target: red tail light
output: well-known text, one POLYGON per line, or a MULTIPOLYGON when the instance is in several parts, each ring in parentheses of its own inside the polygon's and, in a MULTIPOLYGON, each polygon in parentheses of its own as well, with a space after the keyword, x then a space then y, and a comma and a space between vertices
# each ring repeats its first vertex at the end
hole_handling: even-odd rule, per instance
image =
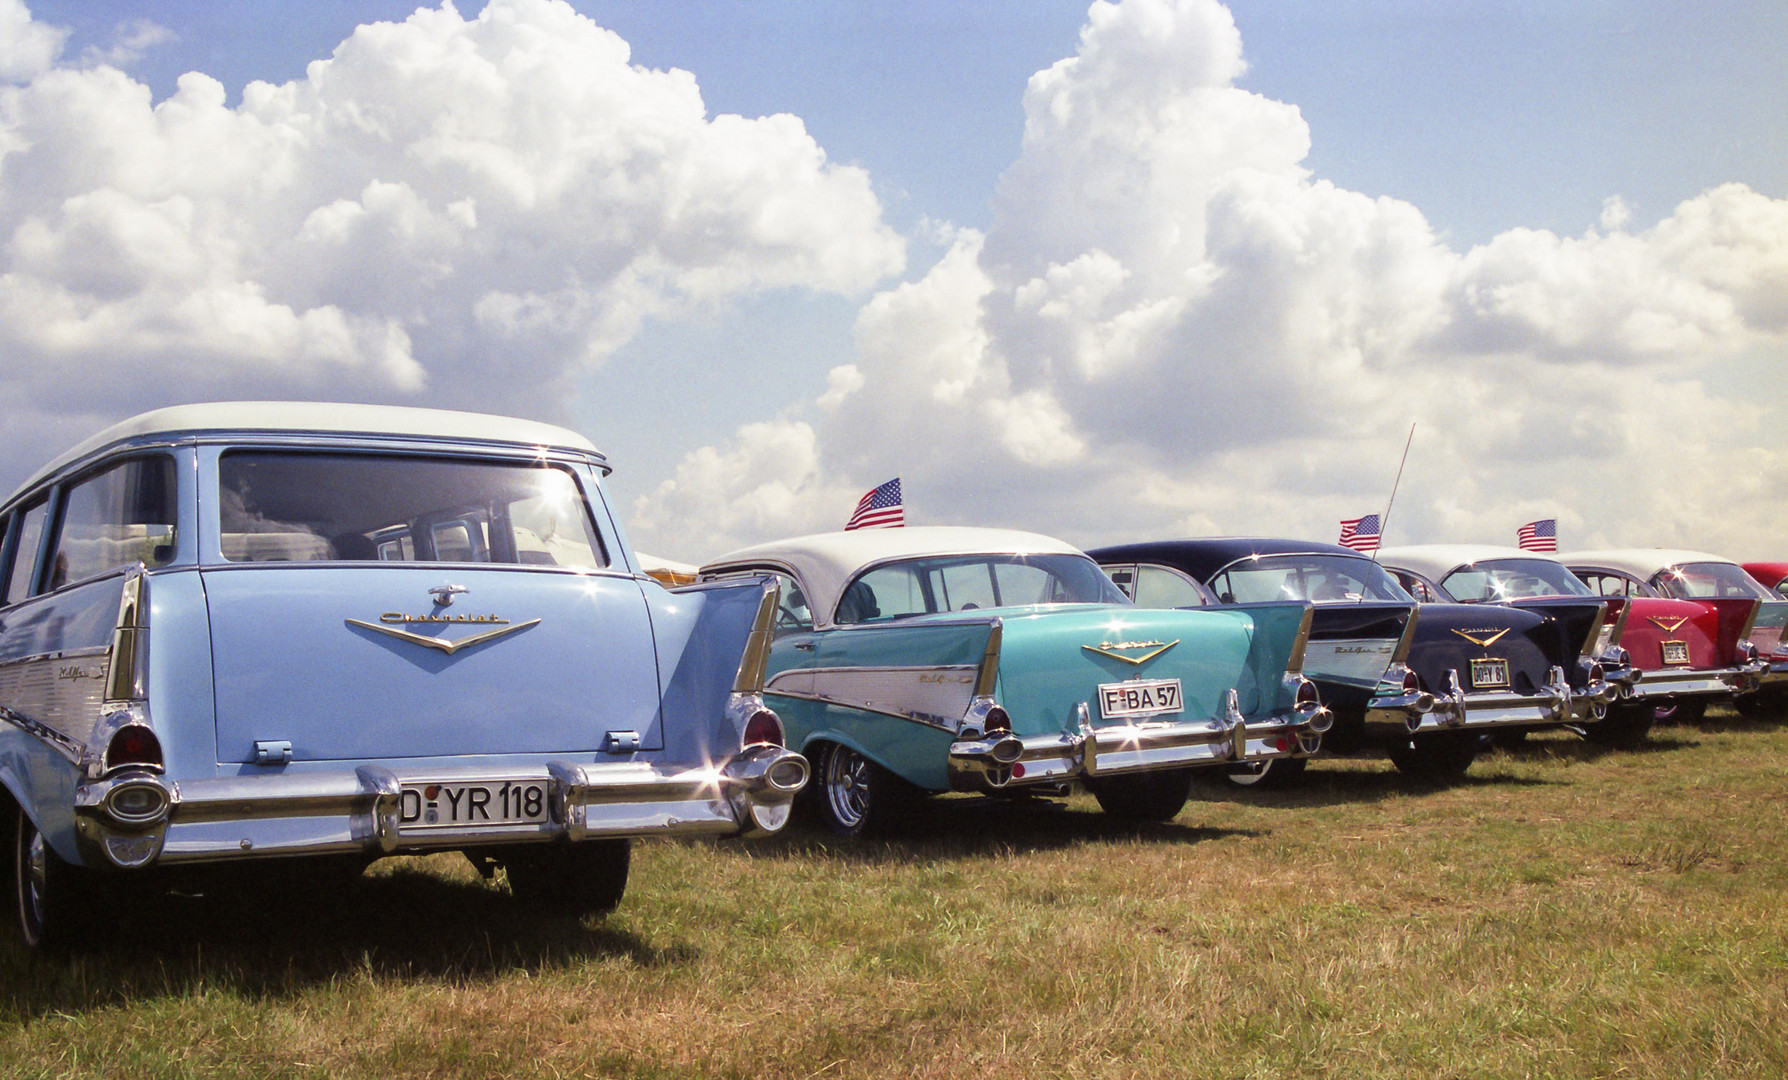
POLYGON ((1318 690, 1313 682, 1305 679, 1299 686, 1295 696, 1295 703, 1299 706, 1320 704, 1318 690))
POLYGON ((1605 670, 1603 666, 1599 663, 1592 663, 1590 667, 1589 676, 1591 682, 1599 682, 1603 680, 1605 676, 1605 670))
POLYGON ((1406 670, 1403 677, 1402 684, 1403 690, 1405 694, 1416 694, 1420 689, 1420 680, 1418 675, 1412 670, 1406 670))
POLYGON ((784 745, 784 732, 779 718, 775 712, 767 708, 754 711, 744 727, 743 741, 746 746, 767 745, 780 746, 784 745))
POLYGON ((104 760, 108 770, 130 765, 161 768, 164 763, 159 740, 150 728, 137 724, 130 724, 119 729, 109 743, 104 760))
POLYGON ((1002 707, 996 706, 989 709, 985 717, 984 730, 989 733, 996 732, 1009 732, 1011 728, 1011 721, 1009 715, 1002 707))

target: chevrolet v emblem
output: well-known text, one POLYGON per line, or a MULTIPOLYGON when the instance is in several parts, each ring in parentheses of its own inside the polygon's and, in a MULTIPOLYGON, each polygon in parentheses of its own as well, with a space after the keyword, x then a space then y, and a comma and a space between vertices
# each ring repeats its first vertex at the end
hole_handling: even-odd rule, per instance
POLYGON ((1508 632, 1510 628, 1505 628, 1492 633, 1484 631, 1469 632, 1452 628, 1452 632, 1481 647, 1488 647, 1492 645, 1508 632), (1486 634, 1489 636, 1478 636, 1486 634))
POLYGON ((1086 650, 1134 665, 1139 665, 1163 653, 1179 643, 1179 638, 1171 642, 1149 641, 1121 642, 1103 642, 1096 646, 1088 645, 1080 646, 1086 650), (1147 648, 1149 651, 1139 656, 1129 656, 1114 650, 1134 650, 1147 648))
POLYGON ((1687 617, 1680 617, 1674 620, 1652 616, 1647 618, 1667 633, 1673 633, 1687 621, 1687 617))
POLYGON ((450 655, 457 651, 501 637, 530 627, 541 622, 538 618, 454 640, 423 635, 389 626, 370 623, 350 618, 345 620, 347 624, 383 633, 404 641, 430 648, 438 649, 450 655))

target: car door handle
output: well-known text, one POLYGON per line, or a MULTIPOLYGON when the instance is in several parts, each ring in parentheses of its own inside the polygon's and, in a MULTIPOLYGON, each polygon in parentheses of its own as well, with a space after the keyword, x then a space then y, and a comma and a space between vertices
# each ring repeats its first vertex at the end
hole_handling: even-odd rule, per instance
POLYGON ((807 651, 813 651, 816 645, 812 642, 796 642, 793 647, 798 650, 807 651))

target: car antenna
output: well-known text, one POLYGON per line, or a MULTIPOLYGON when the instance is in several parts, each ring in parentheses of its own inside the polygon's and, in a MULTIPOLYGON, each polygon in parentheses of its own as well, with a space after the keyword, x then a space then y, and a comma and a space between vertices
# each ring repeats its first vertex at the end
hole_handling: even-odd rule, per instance
MULTIPOLYGON (((1416 425, 1413 421, 1393 485, 1392 491, 1388 500, 1385 512, 1380 521, 1379 534, 1380 546, 1386 531, 1391 511, 1413 438, 1416 425)), ((1380 548, 1376 546, 1372 549, 1371 560, 1376 563, 1380 548)), ((1364 598, 1364 590, 1361 591, 1361 603, 1364 598)))

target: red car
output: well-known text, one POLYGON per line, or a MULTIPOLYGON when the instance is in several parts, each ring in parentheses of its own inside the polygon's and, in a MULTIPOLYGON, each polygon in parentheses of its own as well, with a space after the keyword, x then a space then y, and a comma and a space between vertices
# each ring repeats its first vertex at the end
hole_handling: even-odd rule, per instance
MULTIPOLYGON (((1702 655, 1740 674, 1733 686, 1735 704, 1743 711, 1752 711, 1767 700, 1780 700, 1788 688, 1788 657, 1781 638, 1788 619, 1788 600, 1764 587, 1735 562, 1704 552, 1667 549, 1629 549, 1563 554, 1557 558, 1599 592, 1609 595, 1663 597, 1700 606, 1700 612, 1681 625, 1658 621, 1657 649, 1668 651, 1666 662, 1680 656, 1685 643, 1690 653, 1688 664, 1700 665, 1702 655)), ((1637 663, 1640 651, 1628 644, 1637 663)))

